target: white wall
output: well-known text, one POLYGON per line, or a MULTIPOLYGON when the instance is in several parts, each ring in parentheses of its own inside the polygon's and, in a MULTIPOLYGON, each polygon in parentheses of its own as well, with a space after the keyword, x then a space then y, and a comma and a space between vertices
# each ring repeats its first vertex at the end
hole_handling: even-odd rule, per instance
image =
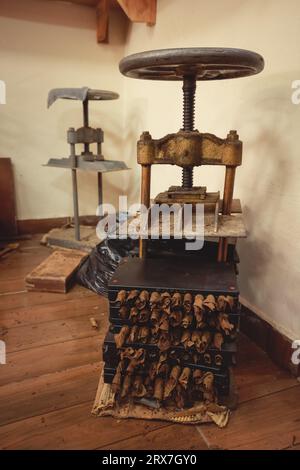
MULTIPOLYGON (((254 309, 291 338, 300 338, 300 317, 298 297, 298 289, 300 285, 300 219, 300 153, 299 149, 300 107, 291 104, 291 82, 300 78, 300 0, 184 0, 158 0, 157 25, 153 29, 136 24, 132 26, 127 43, 126 54, 157 48, 199 46, 239 47, 256 51, 264 56, 266 64, 264 73, 253 77, 217 82, 199 83, 197 93, 196 126, 200 131, 213 133, 224 138, 228 130, 237 129, 244 144, 243 166, 237 171, 235 196, 242 200, 249 237, 245 242, 239 243, 240 265, 240 285, 242 296, 254 309)), ((127 151, 131 151, 135 180, 139 182, 139 170, 135 165, 134 143, 142 130, 150 130, 153 137, 157 138, 179 129, 181 122, 181 84, 126 79, 126 128, 129 139, 127 151)), ((179 168, 157 166, 153 172, 152 196, 171 185, 179 182, 181 173, 179 168)), ((199 184, 207 184, 209 190, 222 189, 223 171, 207 167, 197 170, 195 181, 199 184)), ((136 197, 137 185, 132 188, 132 195, 136 197)))
MULTIPOLYGON (((85 85, 118 91, 122 97, 117 102, 91 104, 91 124, 101 125, 106 132, 105 153, 107 158, 125 159, 133 170, 105 177, 105 198, 112 203, 118 194, 129 194, 131 201, 139 201, 140 169, 136 163, 136 141, 143 130, 149 130, 156 139, 181 127, 181 84, 134 80, 121 77, 118 71, 118 63, 122 55, 157 48, 196 46, 211 46, 247 48, 261 53, 266 61, 265 71, 259 76, 221 82, 200 83, 197 92, 197 129, 224 137, 230 129, 237 129, 244 144, 243 166, 237 172, 235 196, 242 199, 249 238, 238 245, 241 259, 240 287, 243 298, 261 315, 291 338, 300 338, 300 315, 298 311, 298 287, 300 283, 300 245, 299 241, 300 223, 298 219, 300 208, 300 157, 299 153, 300 106, 291 104, 291 82, 300 78, 300 0, 158 0, 157 25, 152 28, 137 23, 131 27, 125 44, 126 25, 122 14, 113 14, 109 45, 97 45, 95 38, 95 21, 93 9, 29 0, 0 0, 0 50, 1 78, 7 81, 7 105, 0 107, 0 152, 13 158, 17 180, 18 214, 20 219, 72 215, 70 175, 64 171, 42 167, 49 157, 67 155, 68 149, 65 139, 65 129, 81 124, 80 103, 56 102, 50 110, 46 109, 47 92, 52 87, 85 85)), ((80 174, 81 213, 94 213, 96 201, 96 175, 80 174)), ((180 181, 180 168, 158 167, 153 170, 152 196, 180 181)), ((195 182, 207 185, 209 190, 222 189, 223 169, 197 168, 195 182)))
MULTIPOLYGON (((123 129, 123 82, 116 66, 123 55, 127 24, 125 16, 121 13, 111 12, 110 44, 96 44, 96 18, 94 9, 65 3, 36 1, 32 0, 0 0, 0 79, 5 80, 7 87, 7 104, 0 107, 0 154, 11 157, 13 161, 16 181, 18 219, 25 219, 55 217, 72 215, 72 201, 71 176, 69 171, 43 167, 50 157, 61 157, 69 155, 69 147, 66 141, 66 132, 69 127, 79 127, 82 122, 82 107, 80 102, 59 100, 48 110, 46 106, 48 90, 57 87, 75 87, 88 86, 92 88, 101 88, 119 92, 121 98, 115 101, 90 103, 91 125, 102 127, 105 133, 103 152, 107 159, 122 159, 121 144, 123 129)), ((96 174, 79 172, 80 212, 84 214, 95 214, 97 203, 96 174)), ((120 185, 120 172, 104 176, 104 195, 106 200, 114 201, 120 185)))

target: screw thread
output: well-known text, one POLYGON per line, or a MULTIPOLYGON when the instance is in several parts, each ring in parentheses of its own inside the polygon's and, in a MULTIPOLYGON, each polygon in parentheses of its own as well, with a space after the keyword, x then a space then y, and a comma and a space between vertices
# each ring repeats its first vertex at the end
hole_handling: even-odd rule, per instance
MULTIPOLYGON (((195 76, 184 76, 183 87, 183 131, 193 131, 194 129, 195 106, 195 102, 196 82, 195 76)), ((182 188, 187 189, 192 188, 193 184, 193 167, 188 168, 183 168, 182 173, 182 188)))

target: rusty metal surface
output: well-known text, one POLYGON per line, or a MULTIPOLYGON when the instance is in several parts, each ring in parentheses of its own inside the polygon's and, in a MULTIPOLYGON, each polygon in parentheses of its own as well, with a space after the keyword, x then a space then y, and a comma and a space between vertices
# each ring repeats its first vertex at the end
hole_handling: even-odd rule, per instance
POLYGON ((44 166, 62 168, 70 169, 75 168, 81 170, 87 171, 91 171, 103 173, 113 171, 128 170, 126 163, 122 161, 106 160, 99 161, 95 160, 91 161, 86 161, 78 157, 75 167, 73 165, 71 158, 51 158, 46 165, 42 165, 44 166))
POLYGON ((120 72, 127 77, 134 78, 156 80, 172 80, 170 81, 182 80, 189 75, 193 76, 198 80, 217 80, 242 77, 253 75, 262 71, 264 67, 264 60, 262 56, 254 52, 242 49, 226 48, 176 48, 172 49, 167 49, 148 51, 131 55, 122 59, 119 65, 120 72))
POLYGON ((158 204, 166 204, 170 205, 175 204, 179 204, 181 205, 186 203, 193 204, 202 204, 209 209, 213 208, 214 211, 215 205, 219 199, 218 192, 207 192, 203 193, 202 190, 207 188, 192 186, 194 187, 187 190, 181 187, 171 186, 168 190, 160 193, 155 197, 154 202, 158 204))
POLYGON ((90 127, 86 127, 84 126, 76 130, 73 128, 69 128, 67 135, 67 140, 69 144, 88 143, 88 144, 97 143, 102 143, 104 139, 104 137, 103 132, 101 128, 94 129, 90 127))
POLYGON ((119 95, 113 91, 103 90, 91 89, 87 87, 83 87, 79 88, 59 88, 51 89, 48 94, 48 99, 47 103, 49 108, 57 99, 65 99, 85 101, 88 100, 111 100, 118 99, 119 95))
POLYGON ((137 162, 143 165, 160 164, 170 164, 180 166, 184 168, 187 167, 205 165, 215 165, 236 166, 241 165, 242 159, 242 143, 239 139, 236 131, 230 131, 226 139, 219 138, 212 134, 204 133, 200 133, 197 131, 188 132, 180 131, 177 133, 168 135, 160 139, 153 139, 148 131, 143 133, 137 145, 137 162))

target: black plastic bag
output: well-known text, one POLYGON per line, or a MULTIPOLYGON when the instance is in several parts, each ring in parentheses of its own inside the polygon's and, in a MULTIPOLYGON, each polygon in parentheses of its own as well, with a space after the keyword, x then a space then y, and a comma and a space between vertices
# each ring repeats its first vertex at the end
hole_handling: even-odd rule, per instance
POLYGON ((78 283, 95 292, 107 296, 108 294, 108 284, 115 271, 124 257, 133 256, 138 256, 138 241, 130 239, 121 240, 119 239, 109 239, 107 238, 96 246, 92 251, 88 257, 82 264, 77 272, 76 279, 78 283))

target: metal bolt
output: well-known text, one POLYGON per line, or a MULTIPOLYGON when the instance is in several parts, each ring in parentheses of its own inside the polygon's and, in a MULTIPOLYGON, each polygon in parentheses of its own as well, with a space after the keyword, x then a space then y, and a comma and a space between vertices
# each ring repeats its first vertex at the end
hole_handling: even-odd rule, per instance
POLYGON ((144 131, 141 135, 141 140, 151 140, 152 138, 150 133, 148 132, 150 131, 144 131))
POLYGON ((229 134, 227 135, 227 139, 230 140, 238 140, 239 138, 239 137, 236 130, 230 130, 229 134))

